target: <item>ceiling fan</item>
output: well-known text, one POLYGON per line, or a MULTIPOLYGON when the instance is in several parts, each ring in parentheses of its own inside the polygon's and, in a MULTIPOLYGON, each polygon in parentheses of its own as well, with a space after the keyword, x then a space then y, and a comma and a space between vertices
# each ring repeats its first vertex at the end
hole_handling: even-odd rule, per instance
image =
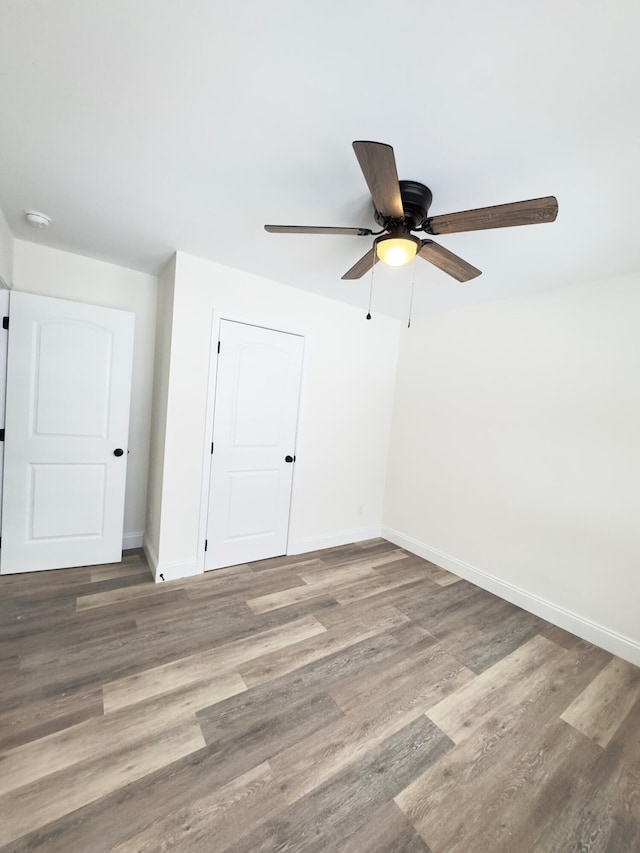
POLYGON ((551 222, 555 220, 558 210, 557 200, 553 196, 429 217, 428 212, 433 195, 425 184, 410 180, 398 180, 394 153, 391 145, 370 141, 353 141, 353 147, 373 200, 375 219, 382 228, 377 233, 367 228, 264 225, 265 230, 274 233, 321 234, 375 237, 374 246, 342 276, 343 280, 360 278, 380 260, 391 266, 399 266, 409 262, 416 254, 461 282, 467 281, 480 275, 481 271, 434 241, 416 236, 413 232, 418 231, 433 235, 551 222))

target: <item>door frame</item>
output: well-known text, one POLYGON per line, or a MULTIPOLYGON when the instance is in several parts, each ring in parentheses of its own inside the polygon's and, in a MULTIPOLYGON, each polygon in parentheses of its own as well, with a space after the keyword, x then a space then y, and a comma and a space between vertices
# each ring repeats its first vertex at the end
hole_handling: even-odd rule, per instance
MULTIPOLYGON (((220 312, 212 311, 207 392, 207 399, 204 436, 200 510, 197 559, 201 572, 205 573, 205 541, 208 522, 209 502, 209 493, 212 464, 211 446, 215 414, 215 396, 217 379, 218 355, 217 348, 222 320, 228 321, 298 336, 303 340, 302 364, 294 451, 297 446, 303 420, 305 379, 306 375, 306 334, 291 327, 282 328, 288 324, 271 323, 265 318, 226 311, 220 312)), ((296 469, 294 465, 287 534, 286 554, 289 554, 292 526, 295 518, 296 496, 296 469)))

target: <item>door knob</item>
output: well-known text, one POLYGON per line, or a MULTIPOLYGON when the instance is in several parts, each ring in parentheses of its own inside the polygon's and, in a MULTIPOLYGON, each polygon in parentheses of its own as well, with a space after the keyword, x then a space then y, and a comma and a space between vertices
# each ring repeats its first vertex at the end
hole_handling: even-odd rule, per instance
POLYGON ((119 457, 123 455, 124 453, 123 449, 119 448, 116 448, 113 452, 114 456, 119 457))
POLYGON ((290 463, 292 463, 293 462, 295 457, 291 456, 292 455, 287 455, 285 458, 285 462, 290 463))

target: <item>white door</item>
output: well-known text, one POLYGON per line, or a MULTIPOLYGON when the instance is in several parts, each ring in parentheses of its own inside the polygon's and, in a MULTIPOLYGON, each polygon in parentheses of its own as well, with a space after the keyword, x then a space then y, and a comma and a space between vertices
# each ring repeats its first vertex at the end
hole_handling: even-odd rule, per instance
MULTIPOLYGON (((8 332, 4 330, 0 332, 0 430, 4 430, 5 426, 6 377, 7 351, 8 341, 7 336, 8 332)), ((0 289, 0 317, 8 316, 9 310, 9 291, 4 289, 0 289)), ((2 487, 4 456, 4 441, 0 442, 0 507, 2 502, 2 487)), ((1 532, 1 523, 0 525, 0 534, 1 532)))
POLYGON ((2 541, 0 570, 2 574, 111 562, 121 559, 134 321, 133 313, 12 291, 10 298, 2 541))
POLYGON ((211 477, 210 485, 205 569, 212 569, 282 555, 286 550, 295 453, 295 444, 302 366, 303 338, 296 335, 229 321, 221 321, 216 387, 211 477))

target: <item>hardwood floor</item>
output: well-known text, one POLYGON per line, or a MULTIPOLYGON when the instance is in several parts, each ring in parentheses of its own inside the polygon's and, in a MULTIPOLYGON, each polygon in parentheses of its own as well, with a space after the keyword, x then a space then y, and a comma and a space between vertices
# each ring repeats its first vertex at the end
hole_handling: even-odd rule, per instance
POLYGON ((141 555, 129 553, 121 564, 0 577, 1 696, 0 715, 0 850, 72 853, 184 851, 214 853, 486 853, 640 852, 640 670, 384 541, 376 541, 221 570, 193 579, 154 585, 141 555))

